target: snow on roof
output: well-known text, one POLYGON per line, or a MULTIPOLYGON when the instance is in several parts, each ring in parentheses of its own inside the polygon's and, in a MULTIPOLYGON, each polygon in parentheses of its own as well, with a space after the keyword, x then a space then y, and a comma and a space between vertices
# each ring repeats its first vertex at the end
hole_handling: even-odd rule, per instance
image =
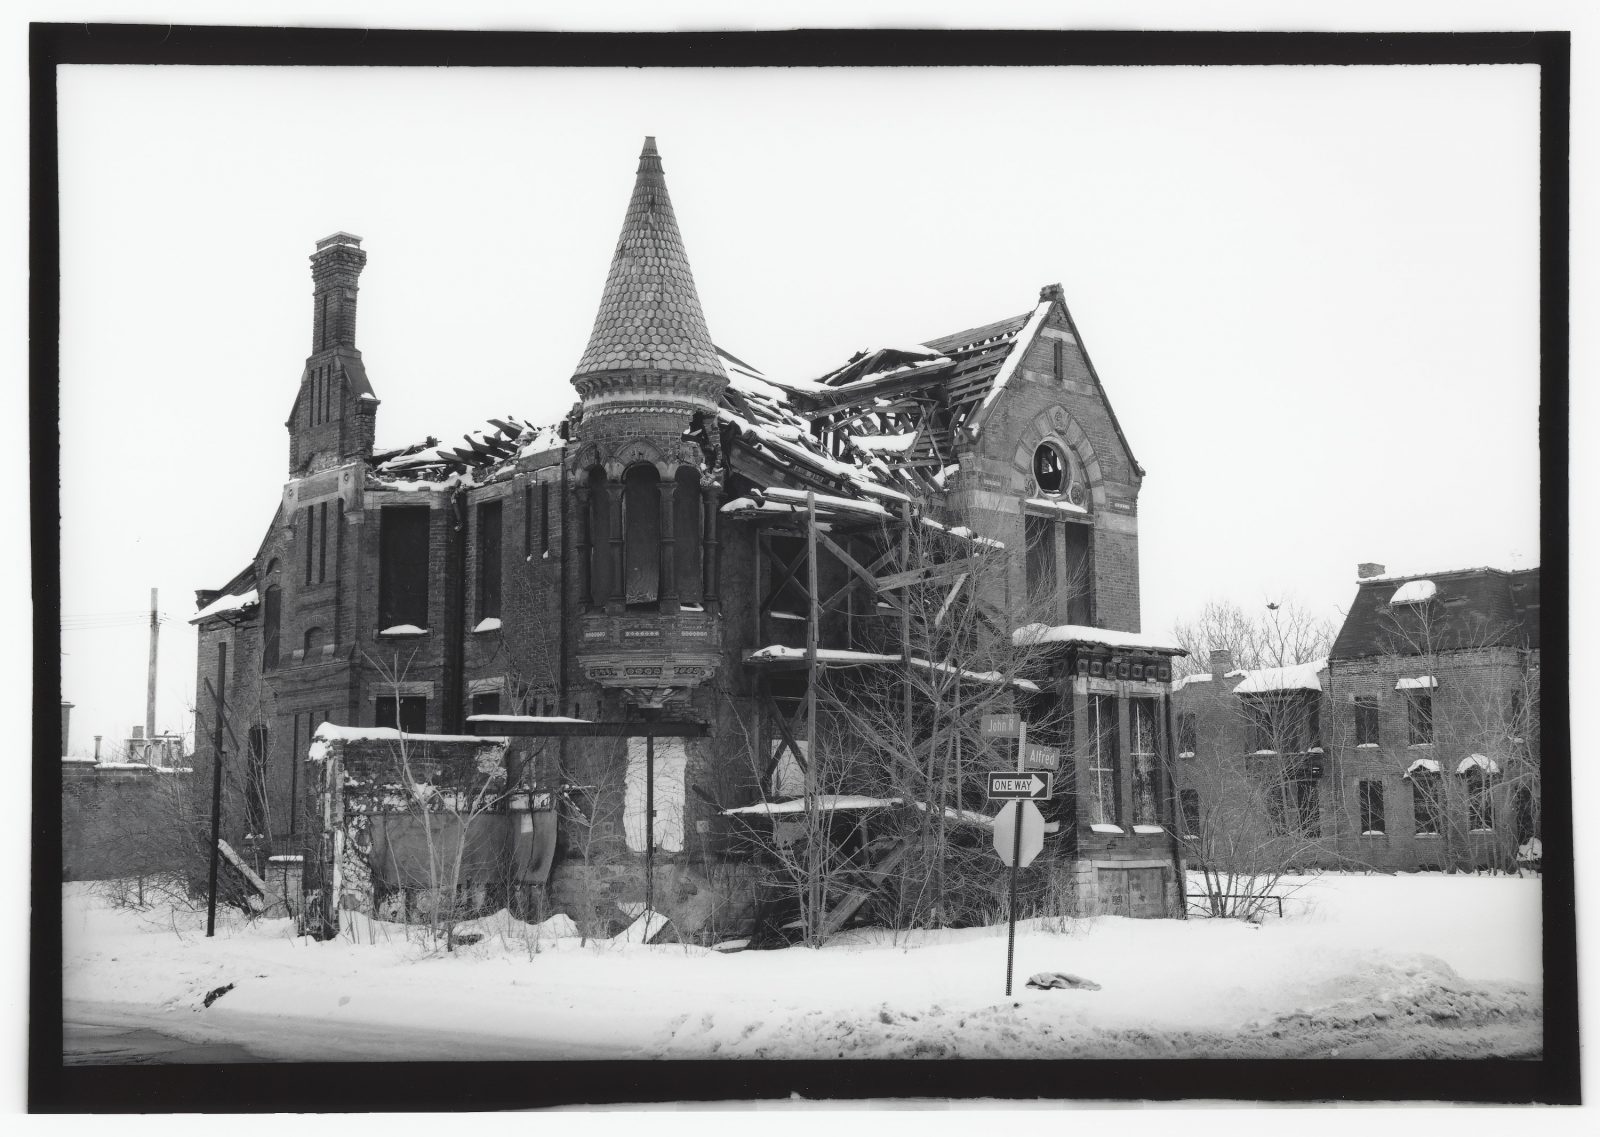
POLYGON ((1322 691, 1320 676, 1327 666, 1327 658, 1321 658, 1308 663, 1277 668, 1255 669, 1246 672, 1244 678, 1234 689, 1234 694, 1248 694, 1300 689, 1322 691))
POLYGON ((1499 566, 1489 565, 1461 567, 1428 568, 1402 572, 1395 571, 1367 577, 1357 577, 1356 584, 1389 583, 1399 583, 1416 578, 1492 572, 1507 573, 1520 572, 1540 567, 1537 561, 1527 564, 1519 564, 1512 566, 1499 566))
POLYGON ((1013 643, 1019 646, 1030 646, 1049 643, 1086 643, 1118 648, 1138 649, 1173 654, 1186 654, 1182 648, 1165 644, 1137 633, 1117 631, 1080 625, 1063 625, 1049 626, 1039 623, 1031 623, 1013 631, 1013 643))
POLYGON ((467 722, 504 723, 589 723, 595 720, 558 716, 541 716, 482 714, 467 715, 467 722))
POLYGON ((383 636, 401 637, 410 636, 418 636, 427 634, 427 629, 410 624, 394 625, 380 631, 376 635, 383 636))
MULTIPOLYGON (((825 795, 815 795, 816 807, 822 811, 857 810, 887 808, 903 804, 903 799, 896 797, 888 798, 857 795, 825 795)), ((759 814, 772 815, 802 813, 808 808, 804 797, 784 802, 761 802, 747 806, 730 808, 722 811, 724 815, 759 814)))
MULTIPOLYGON (((400 741, 403 732, 395 728, 341 726, 325 721, 317 729, 307 755, 308 759, 318 762, 326 758, 328 742, 365 740, 380 741, 400 741)), ((408 742, 431 743, 469 742, 482 745, 505 745, 509 741, 506 737, 493 736, 428 734, 406 732, 403 736, 408 742)))
POLYGON ((233 611, 241 611, 259 604, 259 595, 257 589, 250 589, 244 593, 236 595, 226 595, 218 598, 187 620, 191 624, 195 624, 209 618, 233 611))
POLYGON ((1492 759, 1475 753, 1461 760, 1456 769, 1456 774, 1461 775, 1476 767, 1482 769, 1491 775, 1499 773, 1498 764, 1492 759))
POLYGON ((1419 758, 1411 763, 1404 772, 1403 777, 1410 777, 1419 770, 1436 774, 1441 772, 1440 762, 1431 758, 1419 758))
POLYGON ((1395 690, 1423 689, 1437 688, 1438 683, 1435 677, 1426 676, 1404 677, 1398 679, 1395 690))
POLYGON ((1173 691, 1181 690, 1191 683, 1206 682, 1211 682, 1213 678, 1212 674, 1208 672, 1201 672, 1177 678, 1173 682, 1173 691))
MULTIPOLYGON (((943 814, 948 819, 985 828, 992 828, 994 824, 994 818, 982 813, 947 806, 943 808, 943 814)), ((927 803, 919 801, 914 801, 910 803, 920 810, 927 812, 929 808, 927 803)))
MULTIPOLYGON (((876 502, 867 501, 824 494, 813 494, 816 506, 821 509, 866 513, 876 516, 888 517, 888 511, 876 502)), ((803 507, 807 502, 806 492, 790 490, 779 487, 770 487, 763 491, 763 497, 803 507)))
POLYGON ((1012 340, 1012 349, 1007 355, 987 395, 969 420, 968 427, 974 437, 980 433, 987 413, 997 400, 1020 365, 1024 353, 1015 349, 1016 345, 1030 342, 1037 334, 1054 302, 1046 299, 1038 303, 1026 322, 1012 340))
MULTIPOLYGON (((897 664, 902 662, 902 656, 895 654, 862 652, 843 649, 818 648, 816 655, 819 662, 846 665, 897 664)), ((914 657, 907 661, 914 668, 952 674, 958 671, 963 678, 986 683, 1006 682, 1005 676, 997 671, 978 672, 966 669, 959 669, 948 663, 933 663, 923 658, 914 657)), ((746 657, 746 661, 803 660, 808 656, 805 648, 771 645, 753 651, 746 657)), ((1038 691, 1039 687, 1031 681, 1023 678, 1014 678, 1009 681, 1021 690, 1038 691)))
POLYGON ((1433 581, 1429 579, 1416 579, 1402 584, 1391 597, 1389 602, 1390 606, 1423 603, 1433 598, 1437 590, 1433 581))

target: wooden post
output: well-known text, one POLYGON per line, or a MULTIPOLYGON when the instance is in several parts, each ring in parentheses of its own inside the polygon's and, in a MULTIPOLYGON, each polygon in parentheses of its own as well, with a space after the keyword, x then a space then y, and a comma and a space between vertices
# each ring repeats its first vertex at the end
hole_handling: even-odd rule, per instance
POLYGON ((147 749, 156 732, 156 705, 159 620, 158 613, 158 589, 152 588, 150 594, 150 627, 148 661, 147 686, 146 729, 147 749))
POLYGON ((805 764, 808 839, 807 929, 813 946, 820 946, 822 913, 821 875, 822 865, 822 837, 818 812, 816 702, 817 662, 820 609, 818 603, 817 528, 814 492, 807 490, 807 567, 809 602, 806 649, 807 669, 807 756, 805 764))

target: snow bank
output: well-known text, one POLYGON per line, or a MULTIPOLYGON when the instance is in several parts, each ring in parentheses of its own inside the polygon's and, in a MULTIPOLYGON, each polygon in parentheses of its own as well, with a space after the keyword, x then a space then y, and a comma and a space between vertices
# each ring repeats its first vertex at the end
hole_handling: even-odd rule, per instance
MULTIPOLYGON (((63 886, 63 980, 68 1016, 96 1007, 131 1016, 178 1038, 236 1042, 265 1057, 307 1061, 640 1058, 1209 1057, 1440 1057, 1538 1053, 1542 1032, 1540 881, 1513 877, 1425 874, 1398 877, 1327 874, 1286 880, 1285 917, 1256 926, 1229 920, 1150 921, 1111 917, 1018 924, 1015 975, 1065 971, 1099 985, 1099 991, 1016 990, 1004 998, 1006 926, 920 932, 850 930, 823 947, 723 953, 679 944, 646 945, 638 934, 583 942, 569 925, 523 925, 500 914, 457 927, 484 937, 449 954, 400 926, 367 920, 327 944, 296 938, 289 920, 245 920, 225 910, 215 939, 204 938, 204 910, 136 912, 110 907, 91 884, 63 886), (209 1008, 202 1005, 208 991, 235 985, 209 1008)), ((640 934, 654 930, 639 908, 630 912, 640 934)))

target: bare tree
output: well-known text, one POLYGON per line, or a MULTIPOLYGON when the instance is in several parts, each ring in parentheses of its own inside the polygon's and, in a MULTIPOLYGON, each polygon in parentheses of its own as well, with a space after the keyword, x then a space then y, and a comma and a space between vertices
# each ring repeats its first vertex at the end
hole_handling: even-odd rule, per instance
POLYGON ((1197 616, 1175 622, 1172 630, 1173 640, 1189 654, 1173 662, 1181 674, 1192 674, 1203 670, 1212 650, 1229 650, 1236 667, 1249 670, 1305 663, 1327 655, 1339 628, 1331 616, 1317 613, 1292 599, 1265 602, 1259 612, 1248 611, 1233 600, 1219 599, 1208 601, 1197 616))

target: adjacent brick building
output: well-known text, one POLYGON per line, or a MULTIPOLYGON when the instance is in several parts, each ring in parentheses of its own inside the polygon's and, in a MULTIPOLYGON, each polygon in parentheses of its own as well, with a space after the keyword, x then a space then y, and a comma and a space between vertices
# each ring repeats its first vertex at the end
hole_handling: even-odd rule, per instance
MULTIPOLYGON (((463 443, 372 450, 378 400, 356 345, 356 299, 366 255, 357 236, 333 234, 312 253, 314 334, 289 417, 288 481, 260 548, 223 588, 199 593, 198 750, 213 736, 216 678, 226 700, 231 836, 260 855, 313 853, 327 826, 306 795, 309 754, 321 722, 447 737, 492 729, 493 714, 617 721, 656 715, 708 724, 707 737, 655 744, 657 903, 693 933, 748 907, 756 881, 728 810, 782 797, 785 760, 808 758, 793 713, 815 668, 913 667, 874 572, 929 533, 951 559, 1005 546, 1010 554, 980 580, 950 574, 952 597, 963 587, 1009 613, 1028 597, 1036 681, 1007 683, 1065 753, 1049 856, 1071 868, 1080 907, 1158 916, 1183 910, 1169 778, 1171 648, 1140 637, 1136 498, 1143 478, 1056 285, 1023 314, 906 348, 867 350, 819 381, 773 380, 715 346, 707 329, 653 140, 648 140, 589 343, 571 377, 580 405, 553 427, 498 419, 463 443)), ((643 739, 512 741, 528 823, 504 827, 531 884, 547 883, 559 904, 610 786, 625 806, 610 827, 638 860, 643 739), (554 862, 520 847, 547 846, 556 831, 554 862)), ((638 899, 626 856, 602 882, 624 903, 638 899)))
POLYGON ((1176 685, 1179 752, 1174 770, 1193 855, 1223 856, 1250 847, 1257 837, 1275 842, 1276 855, 1304 867, 1370 867, 1388 870, 1507 867, 1537 859, 1539 783, 1539 570, 1462 569, 1428 574, 1388 575, 1381 565, 1363 564, 1355 597, 1328 657, 1289 669, 1235 670, 1227 653, 1213 653, 1210 672, 1187 676, 1176 685))

